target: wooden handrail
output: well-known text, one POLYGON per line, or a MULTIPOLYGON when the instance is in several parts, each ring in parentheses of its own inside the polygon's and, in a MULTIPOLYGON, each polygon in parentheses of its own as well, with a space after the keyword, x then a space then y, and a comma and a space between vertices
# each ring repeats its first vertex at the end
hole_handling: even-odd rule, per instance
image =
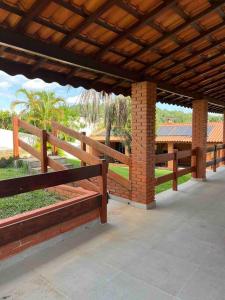
POLYGON ((66 142, 59 139, 55 136, 46 132, 46 130, 42 130, 21 120, 14 116, 13 121, 13 131, 14 153, 15 158, 19 158, 19 146, 23 149, 41 161, 41 168, 42 174, 0 181, 0 198, 10 196, 43 188, 79 181, 80 186, 93 191, 93 190, 101 194, 101 206, 99 207, 101 223, 107 222, 107 163, 103 160, 101 160, 90 154, 85 151, 85 145, 82 150, 66 142), (92 165, 74 169, 68 169, 61 164, 55 161, 47 155, 47 141, 55 147, 58 147, 78 158, 85 163, 92 165), (20 139, 18 133, 20 127, 39 137, 41 142, 41 152, 38 151, 28 144, 20 139), (87 179, 98 176, 99 187, 87 179), (48 165, 58 172, 47 173, 47 169, 48 165))
POLYGON ((102 164, 66 170, 48 173, 29 176, 15 178, 11 179, 1 180, 0 183, 0 198, 5 197, 11 196, 40 189, 51 187, 58 185, 69 183, 77 181, 102 175, 102 164))
POLYGON ((40 152, 35 149, 31 146, 22 140, 20 139, 18 139, 18 143, 19 147, 20 147, 24 150, 29 153, 33 156, 39 160, 41 160, 41 156, 40 152))
POLYGON ((118 174, 111 170, 108 170, 108 176, 109 178, 114 180, 116 182, 130 191, 131 189, 131 182, 122 176, 118 174))
MULTIPOLYGON (((174 153, 165 153, 163 154, 156 154, 155 159, 155 163, 162 163, 167 162, 173 160, 174 160, 174 153)), ((196 155, 196 149, 193 149, 191 150, 178 151, 177 153, 178 159, 189 157, 193 156, 191 155, 196 155)))
MULTIPOLYGON (((41 138, 42 134, 42 130, 22 120, 18 118, 18 124, 20 128, 22 128, 32 134, 40 138, 41 138)), ((15 118, 17 118, 16 116, 15 118)))
POLYGON ((102 153, 119 161, 120 162, 125 164, 129 166, 130 164, 130 158, 124 154, 121 153, 107 146, 84 135, 72 129, 66 127, 54 121, 52 121, 52 128, 54 128, 54 130, 57 130, 62 132, 68 135, 93 148, 102 153))
POLYGON ((54 146, 55 146, 78 158, 86 163, 90 165, 93 164, 97 164, 101 163, 101 160, 90 154, 76 147, 65 141, 63 141, 59 139, 53 135, 48 133, 47 136, 47 141, 54 146))
POLYGON ((173 153, 169 153, 156 155, 156 160, 155 158, 156 163, 161 163, 173 160, 173 172, 159 177, 155 178, 155 184, 158 185, 169 181, 173 181, 172 183, 172 187, 174 191, 177 191, 178 183, 178 179, 179 177, 189 173, 194 172, 196 171, 196 167, 194 166, 178 170, 178 160, 184 158, 188 157, 197 156, 198 151, 197 148, 195 149, 189 150, 179 151, 175 149, 173 153))

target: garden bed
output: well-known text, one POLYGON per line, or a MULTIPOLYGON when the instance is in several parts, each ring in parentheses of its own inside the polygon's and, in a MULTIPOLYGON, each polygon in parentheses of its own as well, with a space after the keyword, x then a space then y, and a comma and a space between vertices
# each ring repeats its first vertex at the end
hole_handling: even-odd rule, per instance
MULTIPOLYGON (((38 190, 32 192, 21 194, 15 196, 2 198, 0 200, 0 219, 2 219, 22 213, 50 205, 66 199, 66 198, 56 193, 43 190, 38 190)), ((7 168, 0 168, 0 180, 8 179, 18 177, 29 175, 25 168, 16 168, 11 167, 7 168)))

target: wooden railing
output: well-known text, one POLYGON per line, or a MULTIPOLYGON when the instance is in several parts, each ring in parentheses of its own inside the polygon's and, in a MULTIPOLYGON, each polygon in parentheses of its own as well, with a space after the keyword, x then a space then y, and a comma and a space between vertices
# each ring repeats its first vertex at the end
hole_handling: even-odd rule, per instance
POLYGON ((213 172, 216 172, 216 170, 219 164, 223 162, 225 162, 225 144, 219 144, 207 148, 207 153, 213 153, 213 159, 208 161, 207 159, 206 163, 206 167, 210 167, 211 166, 213 170, 213 172))
MULTIPOLYGON (((57 162, 50 157, 47 152, 47 143, 59 148, 75 156, 84 162, 88 165, 102 165, 102 170, 104 170, 102 176, 98 177, 98 186, 89 180, 88 170, 87 168, 86 177, 80 179, 79 184, 81 187, 95 191, 101 194, 104 199, 107 192, 106 186, 107 184, 107 164, 105 160, 101 160, 90 154, 66 142, 59 139, 53 135, 47 132, 25 122, 21 120, 17 117, 13 117, 13 133, 14 157, 17 158, 19 157, 19 148, 21 148, 36 158, 41 162, 41 173, 47 173, 49 165, 54 171, 64 171, 68 169, 61 164, 57 162), (27 132, 32 134, 40 139, 40 152, 19 138, 19 128, 23 128, 27 132)), ((81 168, 77 169, 81 171, 81 168)), ((100 218, 104 219, 103 216, 100 218)), ((69 169, 68 172, 69 175, 69 169)), ((72 182, 72 180, 69 181, 72 182)))
POLYGON ((48 173, 5 180, 0 181, 0 198, 19 194, 36 190, 55 186, 81 180, 98 176, 102 178, 101 194, 96 193, 95 195, 63 206, 56 209, 52 209, 40 215, 35 215, 24 220, 18 224, 18 221, 16 222, 0 228, 0 247, 15 240, 19 240, 29 235, 34 234, 51 226, 53 226, 90 212, 98 208, 100 212, 100 219, 103 224, 107 221, 107 197, 106 174, 106 168, 105 163, 101 164, 73 169, 48 173))
MULTIPOLYGON (((83 133, 78 132, 74 130, 64 126, 56 122, 52 121, 51 126, 52 124, 52 131, 55 136, 57 136, 58 132, 61 132, 80 141, 81 145, 81 149, 86 152, 86 145, 87 145, 95 150, 124 164, 130 167, 131 163, 130 162, 130 157, 111 148, 103 144, 88 137, 83 133)), ((111 170, 108 170, 108 177, 121 185, 130 191, 131 189, 131 182, 122 176, 118 174, 111 170)), ((81 159, 82 164, 84 164, 85 163, 83 159, 81 159)))
MULTIPOLYGON (((19 148, 21 148, 36 158, 41 161, 41 172, 46 173, 49 165, 53 170, 58 171, 67 169, 66 167, 59 163, 53 160, 47 153, 47 143, 51 144, 53 147, 57 147, 74 156, 83 161, 88 165, 101 164, 102 160, 76 147, 65 141, 60 140, 52 134, 48 133, 46 130, 42 130, 36 127, 21 120, 17 117, 13 117, 13 135, 14 153, 14 157, 17 158, 19 157, 19 148), (38 138, 40 142, 40 152, 19 138, 19 128, 21 128, 27 132, 32 134, 38 138)), ((86 179, 79 183, 81 187, 95 191, 100 193, 99 187, 92 182, 86 179)))
POLYGON ((171 173, 155 178, 155 185, 159 185, 168 181, 172 181, 172 186, 173 190, 177 191, 178 189, 178 178, 182 176, 196 171, 196 166, 193 166, 180 169, 178 167, 179 159, 195 156, 197 155, 197 149, 193 150, 189 150, 181 151, 176 150, 175 149, 173 153, 160 154, 156 155, 155 162, 156 163, 164 163, 172 160, 173 162, 173 169, 171 173))

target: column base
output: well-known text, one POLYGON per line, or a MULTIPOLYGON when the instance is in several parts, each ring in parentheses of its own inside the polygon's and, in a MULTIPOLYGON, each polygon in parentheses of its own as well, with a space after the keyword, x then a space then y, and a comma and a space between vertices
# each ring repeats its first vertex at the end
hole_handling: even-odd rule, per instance
POLYGON ((156 208, 156 202, 155 200, 147 204, 142 203, 138 202, 125 198, 110 194, 110 199, 120 202, 124 203, 133 207, 147 210, 154 209, 156 208))
POLYGON ((207 178, 191 178, 192 181, 202 182, 206 182, 207 180, 207 178))

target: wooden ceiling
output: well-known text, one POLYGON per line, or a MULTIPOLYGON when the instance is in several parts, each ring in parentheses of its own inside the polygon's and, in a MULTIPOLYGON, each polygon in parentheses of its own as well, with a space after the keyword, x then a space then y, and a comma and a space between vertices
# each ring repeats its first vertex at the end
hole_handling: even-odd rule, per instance
POLYGON ((225 105, 225 0, 169 0, 130 0, 124 1, 112 0, 2 0, 0 3, 0 68, 11 75, 22 74, 29 78, 41 78, 48 82, 56 81, 63 85, 69 84, 75 87, 81 86, 88 88, 129 95, 132 82, 150 80, 157 83, 157 101, 190 107, 193 99, 208 99, 210 112, 224 112, 225 105))

